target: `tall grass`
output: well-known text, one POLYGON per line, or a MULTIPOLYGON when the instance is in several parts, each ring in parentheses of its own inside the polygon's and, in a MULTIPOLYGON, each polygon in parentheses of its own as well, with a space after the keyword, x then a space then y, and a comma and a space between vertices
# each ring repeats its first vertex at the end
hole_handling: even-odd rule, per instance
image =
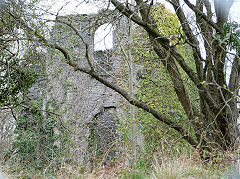
MULTIPOLYGON (((182 154, 175 157, 167 155, 163 156, 164 155, 154 156, 152 161, 150 165, 145 165, 144 158, 139 161, 138 162, 135 167, 131 167, 129 163, 131 160, 127 155, 120 158, 114 161, 110 161, 107 165, 104 166, 100 164, 96 166, 93 169, 91 173, 85 167, 81 166, 77 166, 69 164, 63 164, 50 173, 46 171, 22 171, 18 173, 13 174, 9 174, 8 178, 52 178, 61 179, 65 178, 82 179, 112 179, 116 178, 121 179, 183 179, 214 179, 231 178, 235 179, 240 178, 237 169, 232 168, 233 165, 227 165, 225 161, 224 165, 221 163, 217 163, 213 164, 213 162, 205 163, 201 160, 192 156, 182 154)), ((7 173, 7 166, 4 167, 4 172, 7 173)))
POLYGON ((171 158, 165 157, 160 160, 155 157, 153 165, 153 171, 150 177, 150 178, 155 179, 200 179, 204 178, 208 179, 214 179, 225 178, 226 176, 227 166, 217 165, 219 164, 213 165, 208 165, 200 160, 195 160, 195 159, 191 157, 187 157, 183 155, 177 158, 171 158))

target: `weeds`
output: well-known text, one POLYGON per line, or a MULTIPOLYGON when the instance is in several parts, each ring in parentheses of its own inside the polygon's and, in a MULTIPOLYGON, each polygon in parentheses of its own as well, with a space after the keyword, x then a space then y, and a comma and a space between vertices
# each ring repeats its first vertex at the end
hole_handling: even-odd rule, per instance
MULTIPOLYGON (((108 162, 105 166, 101 165, 96 166, 90 174, 89 170, 84 166, 79 166, 68 164, 63 164, 57 168, 49 170, 45 169, 44 171, 34 170, 36 171, 23 170, 20 172, 11 175, 9 178, 28 178, 35 179, 40 178, 63 179, 67 178, 76 179, 146 179, 202 179, 209 178, 214 179, 231 177, 236 178, 239 176, 236 168, 230 167, 234 165, 228 165, 227 163, 224 165, 218 163, 213 165, 213 164, 206 165, 203 161, 194 159, 193 160, 192 156, 188 156, 183 154, 179 157, 171 158, 167 156, 154 156, 153 160, 150 165, 142 159, 138 161, 134 167, 130 167, 130 159, 127 155, 123 156, 117 160, 108 162)), ((8 172, 6 165, 4 168, 4 172, 8 172)))

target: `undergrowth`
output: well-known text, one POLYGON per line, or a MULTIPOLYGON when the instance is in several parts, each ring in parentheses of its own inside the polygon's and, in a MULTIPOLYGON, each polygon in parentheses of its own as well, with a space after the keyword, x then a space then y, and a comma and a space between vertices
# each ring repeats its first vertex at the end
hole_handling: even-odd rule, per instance
MULTIPOLYGON (((207 163, 197 158, 193 155, 191 156, 183 154, 177 157, 160 156, 156 155, 153 158, 152 162, 148 162, 143 159, 138 160, 132 168, 129 161, 131 161, 130 157, 126 154, 120 158, 109 162, 105 165, 99 165, 94 168, 91 173, 82 166, 78 166, 65 163, 58 167, 51 170, 51 172, 46 170, 42 171, 37 170, 35 171, 24 170, 19 173, 9 175, 9 178, 29 178, 33 179, 38 178, 65 178, 100 179, 109 179, 113 178, 126 179, 143 179, 147 178, 152 179, 195 179, 210 178, 214 179, 223 178, 227 178, 230 176, 235 176, 235 179, 238 175, 237 169, 232 168, 233 164, 230 160, 222 161, 219 163, 212 160, 207 163)), ((4 172, 8 172, 8 167, 4 165, 4 172)), ((232 159, 232 156, 227 157, 232 159)))

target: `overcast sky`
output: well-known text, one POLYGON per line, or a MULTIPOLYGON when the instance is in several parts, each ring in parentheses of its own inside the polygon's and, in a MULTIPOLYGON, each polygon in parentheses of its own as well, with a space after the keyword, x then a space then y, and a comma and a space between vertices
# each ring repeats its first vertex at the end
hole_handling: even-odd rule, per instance
MULTIPOLYGON (((108 1, 105 3, 101 3, 104 1, 100 0, 87 0, 88 3, 86 3, 82 0, 41 0, 40 6, 41 4, 42 8, 46 9, 50 8, 51 12, 57 12, 64 6, 60 12, 61 15, 71 14, 74 13, 83 14, 94 13, 98 11, 100 9, 105 7, 106 8, 107 7, 107 3, 108 1), (95 2, 93 3, 90 2, 95 2)), ((232 7, 230 15, 234 20, 239 22, 240 24, 240 9, 239 11, 240 4, 240 0, 235 0, 235 1, 232 7)), ((169 3, 168 3, 164 0, 157 0, 157 2, 163 3, 167 6, 166 7, 173 11, 173 9, 169 3)), ((2 8, 5 0, 0 0, 0 8, 2 8)), ((194 0, 190 0, 190 1, 195 2, 194 0)), ((30 0, 26 0, 28 1, 30 0)))
MULTIPOLYGON (((41 8, 50 10, 50 12, 55 13, 59 12, 59 15, 64 15, 77 13, 80 14, 84 14, 95 13, 99 10, 103 8, 106 8, 108 4, 107 5, 108 0, 106 3, 101 3, 104 1, 100 0, 88 0, 89 3, 86 3, 82 0, 41 0, 40 6, 41 8)), ((95 49, 98 50, 103 50, 107 48, 111 48, 112 46, 112 31, 111 33, 112 27, 108 25, 106 25, 102 27, 101 26, 100 30, 96 32, 95 43, 95 49), (101 38, 103 37, 107 37, 105 39, 101 38), (109 34, 109 36, 105 35, 109 34)), ((235 0, 235 2, 232 7, 230 14, 231 19, 240 23, 240 9, 239 11, 240 4, 240 0, 235 0)), ((164 0, 157 0, 157 2, 164 3, 166 6, 168 8, 174 12, 174 10, 171 5, 164 0)), ((192 13, 190 12, 192 11, 188 9, 186 5, 183 5, 185 13, 186 12, 192 13)), ((0 11, 3 6, 3 4, 4 0, 0 0, 0 11)), ((46 18, 55 18, 54 16, 50 17, 52 16, 47 15, 46 18)), ((191 0, 189 0, 193 2, 195 1, 191 0)))
MULTIPOLYGON (((89 3, 85 3, 84 1, 80 0, 67 0, 69 1, 63 0, 42 0, 40 5, 44 8, 50 8, 50 12, 57 13, 60 9, 59 15, 64 15, 77 13, 80 14, 84 14, 95 13, 99 10, 107 7, 107 3, 101 3, 104 1, 100 0, 99 1, 95 0, 93 4, 91 0, 87 2, 91 2, 89 3)), ((108 25, 103 26, 105 27, 101 27, 101 30, 97 31, 96 34, 94 41, 95 41, 95 50, 103 50, 107 48, 108 49, 112 47, 112 27, 108 25), (105 35, 110 34, 107 36, 105 35), (104 37, 106 38, 101 38, 104 37)), ((233 6, 231 10, 231 14, 230 15, 231 19, 240 23, 240 11, 239 9, 240 5, 240 1, 238 0, 234 0, 236 1, 233 6)), ((166 6, 168 8, 174 12, 174 10, 172 6, 164 0, 157 0, 157 2, 164 3, 166 6)), ((193 13, 188 9, 186 5, 183 5, 185 13, 186 12, 193 13)), ((190 0, 193 2, 195 1, 190 0)))
MULTIPOLYGON (((83 14, 94 13, 98 11, 100 9, 105 7, 106 9, 107 5, 107 1, 106 3, 102 3, 103 1, 98 0, 100 1, 94 0, 96 1, 91 0, 87 2, 91 2, 89 3, 85 3, 84 1, 80 0, 42 0, 42 1, 41 5, 47 7, 51 7, 51 11, 53 12, 57 12, 63 6, 65 7, 61 10, 61 14, 63 15, 75 13, 83 14), (94 3, 90 3, 92 2, 94 2, 94 3)), ((239 11, 240 4, 240 0, 235 0, 235 1, 232 7, 230 16, 233 17, 234 20, 240 22, 240 9, 239 11)), ((168 8, 173 11, 174 11, 171 5, 164 0, 157 0, 157 2, 164 3, 166 6, 168 8)), ((189 0, 193 2, 195 1, 193 0, 189 0)), ((2 1, 4 0, 0 0, 0 2, 2 1)))

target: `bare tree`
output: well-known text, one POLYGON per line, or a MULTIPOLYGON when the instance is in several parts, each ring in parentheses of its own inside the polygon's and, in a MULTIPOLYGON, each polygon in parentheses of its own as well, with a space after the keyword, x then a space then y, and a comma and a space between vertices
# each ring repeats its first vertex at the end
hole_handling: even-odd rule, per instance
POLYGON ((236 99, 237 99, 239 80, 239 69, 236 64, 240 58, 235 54, 232 67, 229 84, 227 85, 225 68, 227 60, 228 46, 227 42, 231 43, 231 39, 227 39, 222 43, 221 39, 217 38, 218 35, 225 37, 226 35, 223 26, 227 23, 230 9, 234 1, 219 1, 215 0, 213 5, 209 0, 203 1, 197 0, 195 6, 188 0, 184 1, 191 10, 195 13, 196 19, 196 24, 200 33, 204 40, 204 46, 207 58, 202 57, 200 49, 200 43, 194 32, 191 28, 191 24, 187 18, 179 1, 175 0, 167 1, 172 4, 181 23, 181 28, 183 29, 186 42, 191 46, 194 56, 194 61, 196 68, 196 72, 186 63, 184 58, 179 52, 175 46, 171 44, 171 39, 158 32, 154 21, 151 17, 151 5, 143 1, 136 1, 136 7, 140 12, 140 16, 135 12, 131 11, 128 7, 116 0, 111 1, 118 10, 131 19, 146 30, 149 35, 152 45, 160 60, 166 68, 173 82, 177 96, 190 120, 194 120, 193 125, 195 129, 197 139, 193 140, 191 136, 182 131, 182 126, 176 129, 185 136, 187 141, 193 145, 212 143, 215 147, 223 149, 228 149, 234 146, 239 134, 237 123, 237 119, 239 115, 236 99), (176 62, 184 70, 196 86, 198 90, 200 98, 200 108, 198 109, 194 106, 185 87, 176 62), (200 120, 202 125, 196 122, 197 118, 200 120), (216 22, 213 21, 213 16, 216 16, 216 22), (208 10, 204 14, 204 8, 208 10), (211 11, 214 7, 215 13, 211 11))

